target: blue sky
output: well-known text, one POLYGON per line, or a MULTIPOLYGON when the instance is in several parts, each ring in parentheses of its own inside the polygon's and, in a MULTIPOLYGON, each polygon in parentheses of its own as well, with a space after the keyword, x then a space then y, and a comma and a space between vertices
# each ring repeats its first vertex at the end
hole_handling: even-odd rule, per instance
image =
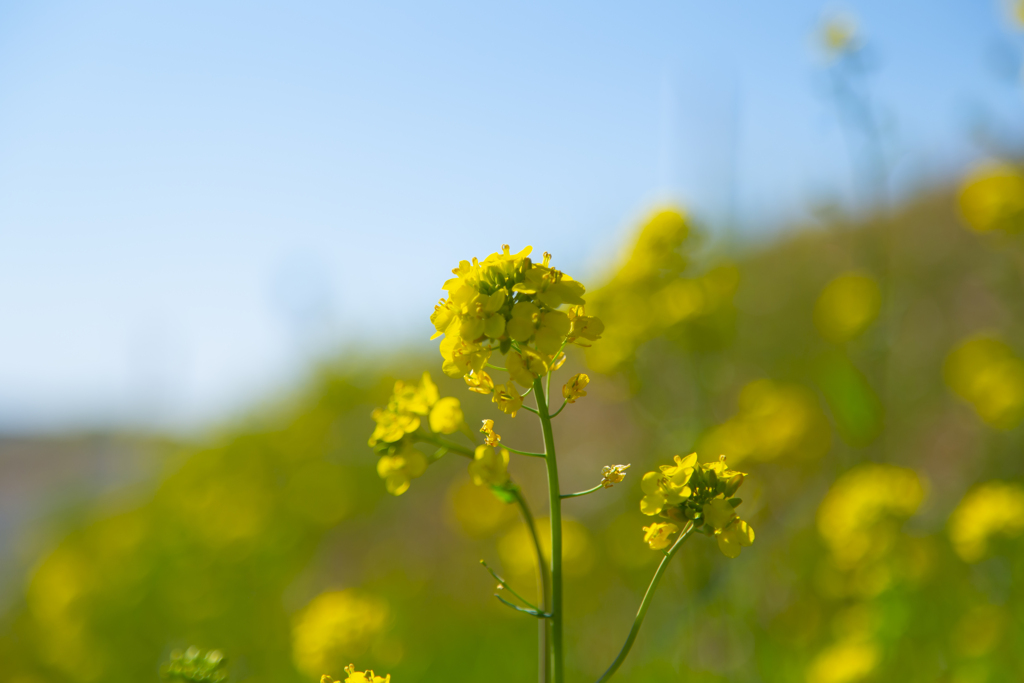
POLYGON ((968 129, 981 113, 1020 135, 1024 109, 1018 65, 1000 77, 997 56, 1020 59, 1022 40, 1007 24, 998 0, 866 0, 838 5, 806 0, 767 3, 750 0, 641 2, 402 3, 308 2, 7 2, 0 14, 0 430, 45 429, 117 424, 190 426, 224 416, 296 381, 312 356, 349 345, 393 346, 427 338, 429 313, 448 269, 467 255, 485 255, 504 242, 547 249, 570 273, 590 273, 653 204, 671 198, 718 226, 734 186, 738 223, 749 235, 783 227, 815 200, 850 197, 850 166, 835 117, 821 96, 822 60, 811 37, 824 15, 840 9, 858 16, 876 65, 872 86, 892 130, 895 186, 902 189, 952 176, 979 154, 968 129))

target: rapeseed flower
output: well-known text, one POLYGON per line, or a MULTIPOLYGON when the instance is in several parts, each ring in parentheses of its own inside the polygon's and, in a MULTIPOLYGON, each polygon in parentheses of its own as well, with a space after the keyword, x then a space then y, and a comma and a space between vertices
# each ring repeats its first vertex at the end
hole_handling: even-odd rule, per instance
POLYGON ((507 355, 506 366, 510 380, 529 388, 535 379, 556 369, 565 359, 560 349, 567 343, 587 345, 600 337, 603 327, 601 320, 583 313, 585 287, 570 276, 550 266, 551 255, 545 253, 541 264, 530 259, 531 246, 515 254, 504 244, 501 253, 495 253, 482 260, 463 261, 452 271, 455 276, 442 285, 448 296, 437 304, 431 318, 435 328, 434 338, 443 335, 440 347, 444 372, 452 377, 464 376, 471 390, 481 393, 494 393, 498 404, 512 416, 518 409, 518 395, 511 383, 497 384, 483 371, 493 353, 507 355))
POLYGON ((1013 233, 1024 230, 1024 172, 1012 165, 995 162, 991 162, 980 166, 969 174, 959 192, 959 208, 962 219, 971 230, 980 233, 1000 232, 1013 233))
POLYGON ((500 410, 514 417, 518 411, 522 406, 522 397, 517 390, 513 382, 509 381, 507 384, 495 386, 494 394, 491 401, 497 404, 500 410))
POLYGON ((400 495, 408 489, 411 481, 424 473, 428 464, 426 456, 414 447, 418 432, 425 423, 431 432, 437 434, 450 434, 466 428, 460 402, 454 397, 440 397, 436 386, 431 379, 429 373, 424 373, 419 383, 395 382, 393 393, 385 408, 377 408, 371 414, 376 424, 368 443, 380 456, 377 465, 378 474, 385 482, 387 490, 394 495, 400 495))
POLYGON ((577 399, 587 395, 585 388, 590 382, 588 375, 580 373, 571 377, 569 381, 563 386, 562 393, 566 403, 570 404, 575 403, 577 399))
MULTIPOLYGON (((723 455, 718 461, 702 464, 697 462, 697 453, 684 457, 674 456, 674 464, 661 466, 658 471, 645 474, 641 483, 644 496, 640 503, 641 512, 649 516, 660 515, 679 524, 693 523, 694 527, 703 534, 715 536, 721 551, 730 558, 738 557, 741 547, 752 545, 754 538, 753 529, 736 514, 736 509, 742 500, 733 497, 743 483, 746 474, 728 469, 723 455)), ((654 525, 645 529, 645 540, 654 548, 667 546, 662 528, 654 525)))
POLYGON ((347 678, 343 681, 333 681, 330 676, 324 675, 321 680, 321 683, 390 683, 391 679, 390 674, 383 677, 377 675, 371 670, 367 670, 363 672, 356 671, 354 664, 350 664, 344 668, 347 678))
POLYGON ((644 533, 644 542, 648 544, 651 549, 659 550, 668 547, 671 543, 671 536, 679 531, 679 527, 670 522, 664 523, 656 522, 648 526, 643 528, 644 533))
POLYGON ((625 465, 620 465, 606 466, 602 468, 602 475, 601 486, 605 488, 610 488, 616 483, 623 481, 626 475, 626 469, 630 468, 630 463, 625 465))
POLYGON ((486 446, 497 447, 502 437, 494 431, 494 421, 490 419, 485 419, 482 421, 483 425, 479 432, 485 433, 485 442, 486 446))

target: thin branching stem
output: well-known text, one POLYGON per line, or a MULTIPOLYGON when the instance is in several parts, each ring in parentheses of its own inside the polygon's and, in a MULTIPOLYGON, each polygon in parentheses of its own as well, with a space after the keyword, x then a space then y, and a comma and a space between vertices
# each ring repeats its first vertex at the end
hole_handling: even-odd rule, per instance
POLYGON ((547 619, 552 615, 532 609, 521 607, 507 600, 497 593, 493 595, 501 602, 507 606, 515 610, 538 618, 547 619))
POLYGON ((578 492, 567 494, 562 494, 560 498, 564 499, 584 496, 598 491, 605 487, 601 484, 598 485, 590 489, 578 492))
MULTIPOLYGON (((549 603, 549 574, 545 562, 535 520, 522 492, 518 487, 513 487, 512 491, 531 536, 535 552, 538 580, 538 599, 541 611, 547 612, 549 603)), ((544 619, 538 624, 538 655, 539 683, 547 683, 549 677, 550 659, 547 645, 549 638, 550 620, 544 619)))
POLYGON ((658 567, 645 594, 628 636, 619 654, 602 676, 598 679, 597 683, 604 683, 618 670, 628 654, 638 634, 649 608, 658 585, 670 561, 685 541, 692 533, 695 527, 690 523, 663 558, 658 567))
POLYGON ((431 434, 419 431, 413 433, 414 438, 440 447, 457 454, 472 458, 474 457, 474 450, 431 434))
POLYGON ((526 456, 544 458, 546 454, 542 453, 529 452, 518 450, 504 444, 501 444, 501 447, 505 448, 510 451, 518 454, 526 456))
POLYGON ((551 418, 557 417, 564 409, 568 403, 568 401, 563 399, 563 403, 559 409, 555 412, 550 415, 551 418))
POLYGON ((539 416, 541 415, 539 411, 538 410, 528 406, 524 405, 523 404, 522 408, 539 416))
POLYGON ((480 564, 487 570, 503 589, 508 590, 513 596, 519 600, 527 607, 536 611, 540 612, 541 610, 520 595, 483 560, 480 560, 480 564))

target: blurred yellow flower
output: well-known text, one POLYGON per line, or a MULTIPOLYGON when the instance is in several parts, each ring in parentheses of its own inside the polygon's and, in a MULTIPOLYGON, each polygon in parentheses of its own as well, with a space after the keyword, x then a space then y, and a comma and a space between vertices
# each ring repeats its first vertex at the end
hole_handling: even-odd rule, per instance
POLYGON ((378 475, 385 480, 385 486, 389 493, 397 496, 402 494, 408 490, 411 480, 419 477, 425 472, 428 463, 425 455, 414 447, 411 443, 405 442, 397 453, 390 455, 383 455, 379 457, 377 465, 378 475))
POLYGON ((1024 487, 1016 483, 992 481, 976 487, 966 494, 949 518, 949 533, 954 549, 963 560, 974 563, 982 559, 987 553, 989 540, 995 536, 1017 537, 1024 531, 1024 487))
POLYGON ((701 440, 699 448, 706 452, 728 453, 732 461, 738 463, 748 458, 763 461, 773 460, 782 456, 790 456, 808 459, 820 457, 829 449, 831 441, 831 427, 820 407, 817 397, 810 391, 798 385, 785 384, 763 379, 752 382, 744 387, 739 395, 737 415, 711 430, 701 440))
POLYGON ((666 548, 671 544, 671 538, 675 533, 679 531, 679 527, 672 523, 664 523, 656 522, 647 527, 643 527, 644 535, 644 541, 652 549, 658 550, 666 548))
MULTIPOLYGON (((599 372, 613 372, 630 363, 638 347, 647 341, 687 321, 713 316, 728 309, 738 282, 738 271, 733 266, 719 266, 698 277, 684 278, 688 263, 681 249, 690 234, 687 218, 677 210, 665 210, 654 213, 640 231, 629 257, 610 281, 589 295, 588 308, 597 314, 603 322, 594 331, 602 340, 587 352, 588 367, 599 372)), ((570 338, 587 339, 582 323, 570 332, 570 338)), ((570 309, 570 317, 578 314, 570 309)))
POLYGON ((988 162, 972 170, 964 181, 958 196, 960 215, 968 227, 976 232, 985 233, 996 231, 1015 233, 1024 229, 1024 175, 1019 168, 1001 162, 988 162))
POLYGON ((925 489, 920 477, 912 470, 889 465, 870 463, 860 465, 843 474, 833 485, 819 506, 817 517, 818 530, 839 566, 850 567, 867 556, 876 544, 885 542, 886 535, 879 533, 879 525, 897 523, 913 515, 923 501, 925 489))
POLYGON ((626 475, 626 471, 630 466, 630 464, 623 465, 606 466, 602 467, 602 475, 601 486, 605 488, 610 488, 616 483, 623 481, 626 475))
POLYGON ((827 284, 817 301, 814 312, 814 321, 817 328, 825 339, 838 343, 854 338, 863 332, 877 318, 881 305, 881 292, 877 281, 869 275, 857 272, 851 272, 840 275, 827 284))
MULTIPOLYGON (((563 570, 566 577, 578 577, 586 575, 594 565, 595 551, 589 530, 577 520, 563 516, 562 540, 563 544, 563 570)), ((498 549, 503 565, 508 573, 522 579, 533 577, 536 571, 536 557, 532 538, 526 526, 519 524, 502 537, 498 544, 498 549)), ((538 536, 544 557, 550 560, 550 525, 548 519, 541 517, 536 520, 538 536)))
POLYGON ((823 23, 820 30, 819 39, 823 49, 828 56, 834 58, 857 49, 858 45, 858 27, 855 19, 847 15, 834 15, 827 18, 823 23))
POLYGON ((818 654, 812 661, 807 672, 807 683, 854 683, 863 679, 874 671, 880 658, 877 646, 862 637, 848 640, 830 646, 818 654))
POLYGON ((571 377, 567 383, 563 386, 562 393, 566 403, 570 404, 575 403, 577 399, 587 395, 585 388, 589 383, 590 380, 587 374, 580 373, 571 377))
POLYGON ((474 459, 469 466, 469 472, 475 484, 479 485, 498 486, 508 482, 507 466, 509 461, 509 451, 503 448, 499 449, 486 445, 482 445, 475 448, 474 459))
POLYGON ((717 530, 715 534, 719 549, 728 557, 735 558, 740 554, 742 547, 747 547, 752 545, 755 539, 755 533, 748 523, 737 517, 727 526, 723 529, 717 530))
POLYGON ((350 589, 319 594, 297 615, 292 628, 292 647, 294 662, 299 670, 311 677, 338 664, 339 658, 362 654, 383 630, 388 620, 389 610, 387 603, 381 599, 356 592, 350 589))
POLYGON ((448 510, 447 521, 454 528, 472 538, 479 538, 487 536, 516 518, 515 506, 509 505, 498 499, 489 488, 478 486, 469 479, 461 478, 453 483, 448 492, 448 510))
POLYGON ((972 405, 979 417, 988 424, 999 429, 1013 429, 1024 419, 1024 363, 1004 342, 992 337, 979 336, 964 342, 951 352, 945 361, 944 374, 947 383, 956 394, 972 405))
POLYGON ((451 434, 460 429, 465 424, 459 399, 452 397, 441 398, 432 408, 428 419, 432 431, 442 434, 451 434))

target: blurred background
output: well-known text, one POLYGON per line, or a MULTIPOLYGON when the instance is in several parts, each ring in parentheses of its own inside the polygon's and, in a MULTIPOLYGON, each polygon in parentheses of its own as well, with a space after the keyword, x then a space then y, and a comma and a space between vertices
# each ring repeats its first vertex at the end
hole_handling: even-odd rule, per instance
MULTIPOLYGON (((683 2, 522 4, 504 9, 469 3, 0 3, 0 679, 19 683, 159 680, 159 665, 178 647, 221 648, 234 681, 314 681, 352 662, 408 681, 525 681, 536 675, 536 624, 496 603, 482 557, 530 591, 533 583, 524 528, 513 510, 470 482, 464 462, 445 457, 398 499, 386 493, 366 441, 394 383, 430 372, 444 394, 460 398, 470 426, 494 417, 505 442, 530 451, 541 446, 531 415, 509 419, 442 373, 429 315, 452 266, 510 245, 554 253, 554 265, 587 284, 588 311, 606 321, 605 337, 561 372, 590 374, 589 392, 557 424, 565 491, 593 487, 604 464, 633 463, 624 484, 565 504, 569 679, 595 680, 617 653, 658 557, 642 543, 639 480, 644 472, 696 449, 704 461, 722 454, 749 475, 744 504, 758 541, 734 561, 698 538, 672 564, 621 680, 981 683, 1024 679, 1024 3, 994 0, 683 2)), ((543 467, 521 458, 511 464, 539 516, 544 513, 543 467)))

